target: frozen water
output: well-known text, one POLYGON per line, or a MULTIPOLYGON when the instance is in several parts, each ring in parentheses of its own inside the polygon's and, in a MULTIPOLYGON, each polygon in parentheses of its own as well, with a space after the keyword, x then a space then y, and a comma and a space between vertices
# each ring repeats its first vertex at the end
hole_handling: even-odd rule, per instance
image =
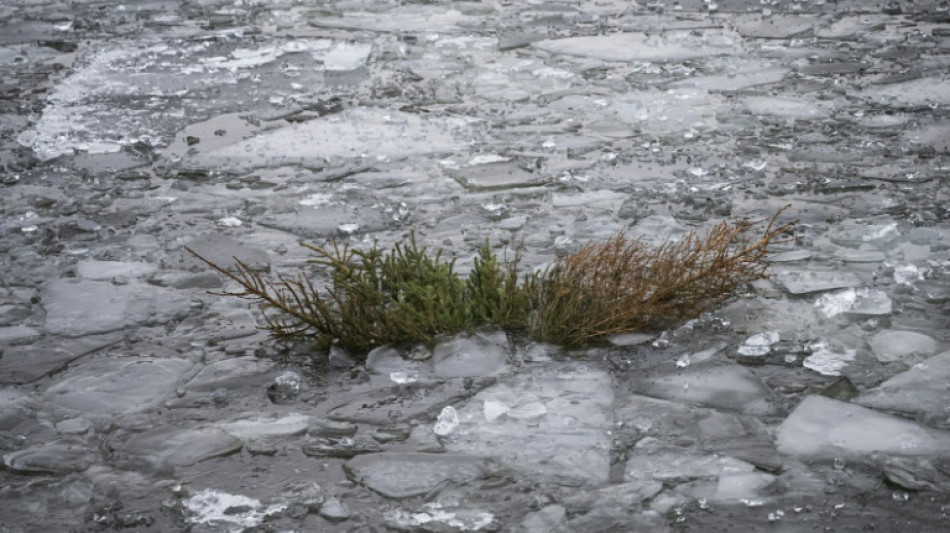
MULTIPOLYGON (((254 48, 241 48, 231 43, 215 47, 209 42, 185 44, 179 42, 152 43, 131 47, 122 44, 84 47, 74 67, 74 72, 56 85, 38 122, 18 137, 20 143, 33 149, 40 159, 47 160, 75 152, 110 153, 139 142, 154 146, 165 144, 174 133, 187 123, 186 115, 199 111, 209 114, 218 111, 246 109, 248 94, 259 91, 250 81, 252 76, 287 54, 295 54, 299 61, 304 52, 311 56, 310 63, 315 66, 331 48, 331 40, 309 39, 279 41, 254 48), (156 101, 171 108, 161 113, 149 112, 156 101), (206 98, 207 91, 214 93, 216 98, 206 98), (115 113, 117 105, 123 112, 115 113)), ((299 72, 294 81, 321 84, 317 68, 299 72)))
POLYGON ((747 338, 737 350, 740 355, 757 356, 765 355, 771 351, 771 346, 778 342, 781 338, 779 333, 774 331, 760 333, 747 338))
POLYGON ((780 18, 764 17, 755 13, 754 15, 740 15, 736 17, 734 22, 738 33, 745 37, 773 39, 788 39, 810 31, 822 20, 814 15, 785 15, 780 18))
POLYGON ((838 347, 833 347, 828 343, 824 341, 819 341, 811 345, 812 354, 807 357, 803 361, 803 366, 824 375, 831 376, 837 376, 841 375, 841 370, 848 366, 855 358, 857 354, 857 349, 838 347))
POLYGON ((19 326, 10 326, 0 327, 0 346, 18 344, 37 339, 42 336, 41 332, 29 327, 17 325, 19 326))
POLYGON ((950 428, 950 387, 950 352, 944 352, 916 364, 908 370, 891 378, 872 389, 865 391, 854 401, 864 406, 917 416, 931 424, 945 429, 950 428))
POLYGON ((445 406, 442 410, 433 427, 433 431, 437 436, 444 437, 450 436, 456 432, 460 426, 460 422, 458 414, 453 406, 445 406))
POLYGON ((138 457, 153 467, 158 469, 170 466, 189 466, 204 460, 240 451, 243 446, 242 442, 234 436, 217 428, 205 427, 190 428, 186 427, 163 426, 135 435, 121 447, 121 454, 138 457))
POLYGON ((947 80, 939 78, 923 78, 913 80, 869 87, 863 90, 852 93, 856 97, 884 105, 896 107, 931 106, 937 105, 941 106, 950 105, 950 96, 945 89, 947 80))
POLYGON ((714 363, 693 364, 686 368, 673 370, 669 374, 638 380, 634 387, 637 392, 658 398, 680 402, 760 414, 771 412, 773 408, 769 401, 769 391, 748 369, 734 365, 721 365, 714 363))
POLYGON ((67 409, 78 411, 88 416, 99 415, 112 415, 143 410, 154 407, 173 396, 179 379, 193 366, 191 362, 181 359, 120 358, 89 362, 69 371, 66 377, 48 388, 44 395, 45 400, 67 409))
POLYGON ((802 457, 813 457, 866 456, 876 452, 906 456, 921 456, 943 453, 950 445, 950 432, 931 429, 901 418, 874 411, 870 409, 820 396, 808 396, 779 426, 776 437, 779 452, 802 457))
POLYGON ((672 83, 670 87, 693 87, 711 92, 727 92, 738 91, 761 85, 766 85, 781 82, 790 71, 786 68, 764 68, 760 65, 756 65, 760 69, 749 72, 731 72, 727 74, 691 77, 672 83))
POLYGON ((886 23, 892 20, 891 16, 880 14, 868 14, 864 13, 855 15, 847 15, 828 24, 817 27, 815 31, 815 36, 825 39, 850 39, 854 38, 859 34, 873 31, 883 29, 886 23))
POLYGON ((321 505, 318 514, 322 517, 331 522, 340 522, 349 519, 351 515, 349 508, 341 501, 335 497, 330 497, 321 505))
POLYGON ((876 358, 883 363, 901 361, 907 363, 912 363, 935 354, 939 351, 939 345, 936 340, 928 335, 914 331, 886 330, 877 333, 869 339, 869 344, 876 358))
POLYGON ((613 398, 609 376, 606 372, 575 363, 552 363, 527 366, 519 375, 503 379, 496 385, 482 390, 457 410, 461 425, 455 438, 445 443, 447 450, 492 459, 535 476, 566 484, 594 484, 606 481, 608 475, 610 445, 606 432, 611 422, 610 408, 613 398))
POLYGON ((185 388, 190 391, 201 392, 210 392, 221 387, 228 387, 239 386, 247 383, 249 379, 269 372, 276 364, 272 361, 262 360, 252 356, 246 356, 217 361, 203 368, 186 384, 185 388))
POLYGON ((364 66, 372 50, 372 45, 363 43, 356 43, 352 44, 343 42, 334 44, 323 56, 324 68, 329 71, 352 71, 364 66))
POLYGON ((136 324, 164 323, 184 316, 190 309, 190 299, 174 291, 143 284, 135 283, 119 286, 100 281, 59 279, 51 281, 43 287, 42 300, 47 313, 44 328, 49 333, 71 336, 79 336, 113 331, 136 324), (96 313, 89 313, 90 305, 95 305, 96 313))
POLYGON ((84 355, 110 345, 114 344, 120 340, 120 335, 114 334, 108 334, 82 337, 65 342, 57 342, 55 346, 39 344, 10 346, 3 349, 3 355, 0 359, 0 383, 28 383, 36 381, 45 376, 63 369, 70 362, 84 355))
POLYGON ((741 101, 749 111, 755 115, 769 115, 789 119, 814 120, 826 118, 835 110, 834 105, 828 102, 808 99, 801 99, 782 97, 755 96, 745 98, 741 101))
POLYGON ((530 513, 522 520, 521 525, 525 533, 547 533, 556 529, 563 521, 566 515, 566 510, 562 505, 554 504, 545 507, 537 511, 530 513))
POLYGON ((679 221, 675 217, 660 215, 652 215, 637 222, 630 232, 631 237, 640 238, 650 242, 658 244, 667 241, 677 241, 683 239, 689 230, 679 221))
POLYGON ((882 291, 865 287, 851 288, 824 294, 816 300, 815 305, 826 317, 834 317, 839 315, 856 316, 871 316, 890 315, 893 310, 892 302, 888 295, 882 291))
POLYGON ((249 169, 297 164, 312 167, 322 168, 327 160, 357 160, 402 159, 412 156, 457 152, 465 145, 461 139, 471 138, 472 121, 455 117, 429 118, 403 112, 367 107, 349 109, 336 115, 316 119, 264 133, 254 138, 196 156, 192 163, 205 167, 216 167, 249 169))
POLYGON ((898 241, 902 235, 897 223, 889 223, 885 224, 871 224, 867 225, 845 224, 836 228, 828 235, 831 242, 840 246, 855 248, 870 245, 882 249, 887 249, 898 241))
MULTIPOLYGON (((267 252, 258 247, 243 244, 231 237, 218 233, 203 235, 188 243, 187 247, 202 257, 226 270, 233 270, 236 266, 238 260, 254 270, 265 271, 270 268, 270 258, 267 252)), ((211 268, 192 254, 182 250, 181 263, 174 265, 187 270, 205 270, 211 268)))
POLYGON ((504 348, 479 336, 464 337, 460 336, 439 344, 433 349, 432 362, 435 373, 440 377, 473 377, 493 375, 504 369, 508 356, 504 348))
POLYGON ((458 10, 443 7, 407 5, 394 8, 383 16, 374 11, 349 11, 342 15, 326 16, 308 16, 307 21, 312 26, 388 32, 452 32, 475 23, 479 19, 463 13, 458 10))
POLYGON ((917 267, 916 265, 909 263, 898 263, 893 266, 893 275, 894 281, 900 284, 911 285, 925 278, 925 273, 930 269, 917 267))
POLYGON ((83 278, 95 280, 109 280, 116 277, 137 278, 146 276, 157 272, 157 266, 149 263, 134 262, 83 260, 77 263, 76 268, 77 275, 83 278))
POLYGON ((307 432, 310 422, 310 417, 301 413, 276 414, 260 415, 243 418, 229 422, 218 424, 217 427, 243 440, 277 436, 291 436, 300 435, 307 432))
POLYGON ((400 508, 387 513, 387 523, 393 528, 400 531, 413 530, 427 531, 447 529, 453 531, 478 531, 486 528, 494 522, 495 516, 490 512, 461 509, 445 510, 438 502, 426 503, 419 511, 407 511, 400 508))
MULTIPOLYGON (((869 529, 941 530, 947 481, 946 442, 904 462, 865 451, 908 428, 950 428, 945 360, 919 360, 945 348, 949 296, 946 192, 950 134, 945 110, 946 2, 887 2, 686 1, 478 2, 156 1, 118 4, 98 1, 11 0, 0 9, 1 100, 0 182, 0 412, 1 523, 16 530, 123 528, 208 531, 400 529, 405 530, 710 531, 774 529, 869 529), (733 217, 766 218, 790 201, 784 216, 801 220, 772 267, 804 274, 756 282, 717 313, 729 327, 687 327, 652 346, 621 335, 589 350, 510 344, 498 334, 499 351, 432 360, 429 348, 375 353, 362 367, 356 352, 325 374, 310 365, 305 345, 274 346, 258 328, 259 311, 245 301, 205 294, 234 284, 182 250, 201 243, 226 267, 235 254, 270 278, 315 269, 297 239, 392 247, 412 230, 431 247, 442 246, 464 274, 485 237, 519 249, 529 270, 620 230, 658 243, 733 217), (806 394, 818 392, 907 417, 904 421, 830 401, 811 411, 821 455, 790 456, 776 450, 775 431, 806 394), (49 301, 46 284, 56 277, 67 289, 87 288, 115 329, 91 342, 101 317, 82 317, 77 338, 53 332, 62 299, 49 301), (341 479, 344 459, 363 452, 376 475, 372 486, 341 479), (136 315, 168 295, 182 296, 182 313, 136 315), (181 467, 173 466, 231 446, 238 435, 248 450, 181 467), (836 446, 826 434, 851 424, 869 430, 836 446), (440 438, 432 429, 446 405, 459 417, 440 438), (432 452, 417 461, 397 459, 396 452, 432 452), (394 503, 368 486, 411 500, 394 503), (150 435, 140 454, 125 447, 150 435)), ((799 410, 784 425, 779 443, 788 448, 788 426, 802 423, 799 410)))
POLYGON ((539 184, 539 176, 524 169, 518 164, 511 162, 493 162, 463 167, 449 173, 467 187, 474 189, 500 189, 531 186, 539 184))
POLYGON ((480 460, 472 457, 450 454, 401 453, 384 452, 375 454, 360 455, 349 460, 344 465, 345 471, 351 479, 389 498, 398 499, 424 495, 448 482, 455 484, 462 485, 481 478, 487 473, 484 463, 480 460))
POLYGON ((293 371, 285 371, 277 376, 267 390, 268 398, 275 403, 280 403, 290 401, 297 397, 301 389, 302 380, 300 375, 293 371))
POLYGON ((6 388, 0 388, 0 431, 10 430, 26 418, 29 406, 31 402, 29 397, 24 393, 14 389, 6 388))
MULTIPOLYGON (((700 480, 707 480, 711 482, 701 496, 713 501, 736 501, 743 498, 754 498, 762 495, 762 490, 775 481, 775 476, 756 471, 754 465, 732 457, 718 457, 714 455, 698 455, 662 451, 654 453, 646 452, 636 453, 628 460, 626 473, 629 479, 657 481, 667 484, 679 484, 700 480)), ((705 487, 702 483, 697 487, 705 487)))
POLYGON ((699 29, 691 31, 677 30, 655 33, 629 32, 598 36, 573 37, 535 42, 530 46, 552 53, 596 58, 608 61, 647 62, 678 61, 720 55, 732 55, 741 50, 742 40, 737 34, 723 30, 699 29))
POLYGON ((766 489, 777 480, 776 476, 765 472, 755 471, 753 465, 749 464, 739 468, 732 466, 723 466, 718 479, 716 489, 709 501, 722 502, 734 502, 759 498, 768 494, 766 489))
POLYGON ((43 444, 3 455, 3 464, 8 468, 17 472, 29 474, 65 474, 84 471, 97 460, 97 454, 81 442, 62 440, 43 444))
POLYGON ((610 102, 611 117, 618 119, 645 132, 668 136, 667 140, 672 141, 682 136, 672 135, 697 129, 709 129, 707 122, 709 98, 705 89, 693 87, 683 87, 661 91, 650 91, 630 92, 610 102))
POLYGON ((802 270, 789 270, 780 270, 775 274, 775 278, 790 294, 805 294, 858 286, 862 284, 861 280, 855 273, 847 271, 841 272, 802 270))
POLYGON ((182 501, 183 507, 188 511, 187 522, 194 525, 216 531, 220 528, 225 528, 229 531, 240 531, 257 526, 263 522, 267 517, 281 512, 286 508, 286 504, 277 504, 265 505, 259 500, 238 494, 233 494, 210 488, 200 491, 182 501))

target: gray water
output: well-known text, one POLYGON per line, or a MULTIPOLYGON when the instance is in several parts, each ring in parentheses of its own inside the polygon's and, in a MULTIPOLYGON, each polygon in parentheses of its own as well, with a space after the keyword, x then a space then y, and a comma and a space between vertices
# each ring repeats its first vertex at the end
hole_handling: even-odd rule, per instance
POLYGON ((950 232, 947 179, 950 168, 950 6, 946 1, 585 1, 545 2, 85 1, 7 0, 0 8, 0 451, 0 532, 129 529, 145 531, 942 531, 950 508, 950 341, 950 232), (431 351, 378 348, 360 367, 338 352, 328 372, 305 346, 285 347, 268 340, 256 308, 209 293, 235 288, 184 251, 186 245, 223 265, 237 258, 271 276, 313 269, 299 241, 392 245, 414 231, 422 244, 445 249, 465 271, 482 242, 524 246, 524 264, 532 268, 620 231, 659 243, 736 217, 767 218, 787 204, 780 221, 799 220, 793 239, 775 247, 768 278, 713 312, 670 331, 614 337, 609 345, 575 352, 490 331, 444 340, 431 351))

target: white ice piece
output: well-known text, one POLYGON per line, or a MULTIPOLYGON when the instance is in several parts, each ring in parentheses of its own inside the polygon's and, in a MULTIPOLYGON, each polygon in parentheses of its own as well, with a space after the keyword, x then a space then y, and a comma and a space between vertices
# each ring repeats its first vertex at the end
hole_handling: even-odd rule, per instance
POLYGON ((931 429, 907 420, 848 403, 820 396, 808 396, 785 420, 779 427, 776 437, 777 448, 779 452, 801 457, 813 457, 866 456, 876 452, 906 456, 930 456, 943 453, 950 448, 950 432, 931 429))
POLYGON ((457 431, 460 425, 460 420, 457 412, 453 406, 445 406, 441 412, 433 428, 433 432, 437 435, 443 437, 451 435, 457 431))

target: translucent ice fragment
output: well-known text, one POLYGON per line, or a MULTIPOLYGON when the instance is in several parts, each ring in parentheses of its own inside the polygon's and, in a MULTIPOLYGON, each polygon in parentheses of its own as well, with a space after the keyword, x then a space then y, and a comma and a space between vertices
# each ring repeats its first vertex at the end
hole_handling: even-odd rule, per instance
POLYGON ((890 314, 892 310, 892 301, 885 293, 879 290, 864 287, 862 288, 850 288, 825 294, 818 298, 815 305, 826 317, 833 317, 844 313, 856 315, 865 315, 869 316, 890 314))
POLYGON ((390 373, 390 378, 394 383, 399 384, 413 383, 419 380, 419 371, 395 371, 390 373))
POLYGON ((434 426, 433 430, 436 435, 444 437, 452 434, 457 431, 460 425, 460 421, 456 410, 451 406, 445 406, 441 412, 434 426))

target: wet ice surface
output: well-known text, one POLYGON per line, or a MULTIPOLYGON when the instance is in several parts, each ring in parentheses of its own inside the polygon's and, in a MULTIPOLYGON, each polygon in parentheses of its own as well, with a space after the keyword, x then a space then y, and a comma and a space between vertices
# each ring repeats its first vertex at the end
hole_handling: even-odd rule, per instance
POLYGON ((382 527, 403 531, 487 531, 944 530, 950 506, 948 307, 950 296, 948 21, 946 2, 747 2, 396 3, 392 2, 71 2, 12 0, 0 7, 0 454, 0 531, 75 529, 344 531, 382 527), (444 247, 465 272, 483 241, 524 244, 523 264, 533 268, 619 230, 658 244, 728 218, 769 216, 785 204, 799 226, 772 254, 771 278, 704 318, 675 330, 612 338, 610 346, 570 352, 493 332, 440 340, 433 349, 380 347, 358 368, 337 352, 329 374, 316 370, 303 346, 290 351, 265 339, 256 309, 205 293, 235 288, 184 249, 227 266, 239 260, 269 277, 314 269, 298 240, 392 244, 414 230, 423 245, 444 247))

